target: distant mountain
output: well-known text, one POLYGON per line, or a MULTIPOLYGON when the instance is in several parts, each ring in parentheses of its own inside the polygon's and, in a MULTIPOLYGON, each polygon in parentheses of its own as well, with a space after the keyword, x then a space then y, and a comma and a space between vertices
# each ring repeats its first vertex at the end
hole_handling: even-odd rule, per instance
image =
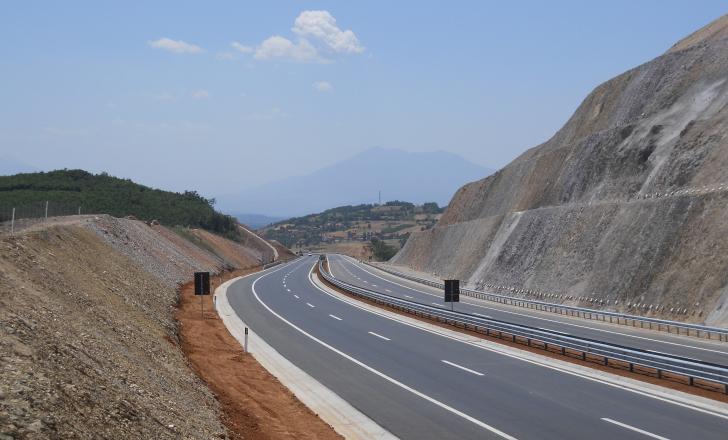
POLYGON ((2 156, 0 159, 0 176, 15 175, 13 174, 36 172, 40 170, 28 164, 22 162, 18 160, 11 156, 2 156))
POLYGON ((446 205, 456 190, 465 183, 485 177, 494 171, 472 163, 457 155, 443 151, 416 153, 378 147, 367 150, 339 163, 323 168, 308 175, 287 178, 247 190, 241 193, 217 198, 219 207, 227 212, 235 212, 244 209, 267 215, 288 218, 322 211, 338 206, 378 202, 378 191, 382 191, 382 201, 403 200, 418 204, 434 201, 441 205, 446 205))
POLYGON ((238 219, 238 221, 252 228, 257 229, 261 228, 280 221, 286 219, 283 217, 276 217, 259 214, 253 214, 249 213, 245 214, 237 214, 233 213, 232 215, 238 219))

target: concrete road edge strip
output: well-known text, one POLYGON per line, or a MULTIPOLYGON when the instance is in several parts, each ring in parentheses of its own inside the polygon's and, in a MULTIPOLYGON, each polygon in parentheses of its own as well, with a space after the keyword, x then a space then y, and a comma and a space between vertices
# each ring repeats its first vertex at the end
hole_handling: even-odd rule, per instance
POLYGON ((331 288, 325 284, 310 271, 309 276, 311 281, 318 288, 331 296, 360 308, 390 319, 401 322, 414 327, 471 345, 555 370, 570 374, 663 401, 719 417, 728 419, 728 404, 702 397, 689 394, 614 374, 593 369, 496 343, 474 336, 468 335, 407 316, 398 314, 384 308, 374 306, 362 301, 355 300, 331 288))
MULTIPOLYGON (((348 439, 396 439, 396 437, 302 370, 289 361, 257 335, 249 329, 249 351, 258 362, 296 396, 299 400, 331 426, 339 434, 348 439)), ((215 301, 217 312, 226 327, 239 343, 243 346, 245 324, 232 308, 227 300, 227 289, 233 283, 245 277, 237 277, 224 283, 215 290, 215 301)), ((260 275, 261 271, 247 276, 260 275)))

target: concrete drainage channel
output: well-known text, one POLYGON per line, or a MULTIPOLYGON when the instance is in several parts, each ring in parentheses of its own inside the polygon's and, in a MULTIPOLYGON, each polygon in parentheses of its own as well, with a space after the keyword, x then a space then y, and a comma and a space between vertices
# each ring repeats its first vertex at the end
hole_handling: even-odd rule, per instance
MULTIPOLYGON (((238 277, 222 284, 216 289, 214 305, 218 314, 233 337, 237 339, 241 346, 246 348, 264 368, 274 376, 304 404, 328 424, 332 426, 337 433, 348 439, 378 439, 387 440, 397 438, 318 381, 289 361, 249 329, 231 307, 226 296, 229 286, 244 277, 238 277)), ((260 276, 260 271, 245 277, 260 276)), ((268 267, 273 267, 278 264, 273 264, 268 267)), ((285 263, 290 264, 293 260, 285 263)))
POLYGON ((728 394, 728 367, 692 359, 655 353, 648 351, 573 336, 529 326, 512 324, 506 322, 455 311, 451 311, 414 302, 351 285, 336 278, 327 271, 322 260, 319 264, 319 272, 326 281, 336 287, 354 295, 400 311, 479 333, 507 340, 585 361, 597 362, 603 365, 652 376, 662 379, 677 381, 712 391, 728 394))
MULTIPOLYGON (((461 294, 475 298, 498 303, 582 318, 661 331, 675 334, 728 342, 728 329, 679 322, 599 310, 568 306, 540 301, 517 298, 469 289, 461 289, 461 294)), ((433 281, 409 275, 387 268, 365 262, 361 262, 374 268, 398 277, 436 288, 442 289, 444 284, 433 281)))

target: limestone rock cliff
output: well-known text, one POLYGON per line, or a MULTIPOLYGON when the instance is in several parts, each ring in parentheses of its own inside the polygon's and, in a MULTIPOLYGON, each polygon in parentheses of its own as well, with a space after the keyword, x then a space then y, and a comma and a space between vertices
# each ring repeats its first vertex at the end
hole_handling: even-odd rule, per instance
POLYGON ((728 324, 728 15, 685 38, 660 57, 611 79, 591 92, 568 121, 549 141, 529 150, 495 174, 459 188, 437 227, 412 235, 403 249, 393 258, 392 263, 467 280, 470 286, 528 291, 561 295, 564 302, 593 307, 598 304, 611 309, 714 324, 728 324))

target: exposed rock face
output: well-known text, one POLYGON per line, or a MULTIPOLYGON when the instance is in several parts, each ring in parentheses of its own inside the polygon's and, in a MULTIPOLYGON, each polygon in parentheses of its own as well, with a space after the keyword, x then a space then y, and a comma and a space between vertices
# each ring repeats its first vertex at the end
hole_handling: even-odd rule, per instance
POLYGON ((650 313, 672 318, 728 325, 728 105, 728 15, 676 44, 670 51, 597 87, 584 101, 564 127, 547 142, 528 151, 497 173, 459 189, 436 228, 413 235, 391 262, 468 280, 471 286, 504 286, 579 297, 592 296, 603 300, 605 307, 630 312, 650 313), (686 314, 677 314, 677 309, 688 309, 686 314))

